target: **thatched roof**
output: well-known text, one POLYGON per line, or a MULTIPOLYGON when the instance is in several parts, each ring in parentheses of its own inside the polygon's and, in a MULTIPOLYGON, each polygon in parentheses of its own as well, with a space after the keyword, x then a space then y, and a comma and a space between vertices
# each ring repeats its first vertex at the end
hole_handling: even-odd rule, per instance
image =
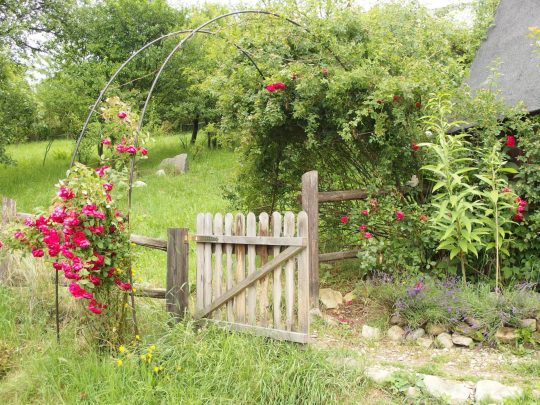
POLYGON ((500 61, 498 71, 501 75, 497 82, 507 105, 513 105, 522 100, 530 113, 540 113, 540 55, 537 47, 533 46, 534 40, 528 36, 529 32, 529 27, 540 26, 540 0, 502 0, 497 10, 493 26, 488 30, 487 37, 480 47, 473 62, 468 82, 473 90, 489 87, 485 80, 490 76, 491 69, 500 61))

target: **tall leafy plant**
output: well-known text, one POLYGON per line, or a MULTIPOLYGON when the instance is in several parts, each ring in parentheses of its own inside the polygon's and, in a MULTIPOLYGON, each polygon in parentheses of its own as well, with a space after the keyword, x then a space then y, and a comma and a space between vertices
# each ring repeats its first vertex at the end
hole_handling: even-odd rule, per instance
POLYGON ((422 117, 428 131, 438 138, 436 142, 419 144, 418 146, 426 148, 431 152, 434 164, 423 165, 422 170, 430 174, 434 183, 432 204, 436 211, 430 222, 439 240, 438 250, 447 250, 451 259, 458 257, 460 262, 463 282, 466 283, 466 266, 468 253, 472 253, 478 257, 478 249, 484 246, 482 235, 486 233, 486 228, 476 214, 479 210, 484 209, 484 204, 477 198, 480 194, 476 186, 470 183, 470 173, 476 170, 468 147, 467 134, 449 135, 449 130, 463 124, 462 122, 447 122, 452 110, 452 104, 447 94, 440 94, 429 100, 426 108, 433 114, 422 117))

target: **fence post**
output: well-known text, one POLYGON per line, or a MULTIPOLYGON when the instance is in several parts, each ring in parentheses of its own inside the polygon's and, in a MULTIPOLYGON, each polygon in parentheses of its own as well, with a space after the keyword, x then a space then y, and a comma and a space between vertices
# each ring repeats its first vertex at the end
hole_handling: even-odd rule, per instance
POLYGON ((7 197, 2 197, 2 216, 1 227, 3 227, 7 225, 7 224, 15 219, 17 214, 16 201, 7 197))
POLYGON ((308 236, 309 258, 310 308, 318 308, 319 302, 319 257, 318 234, 319 207, 318 194, 318 171, 311 171, 306 173, 302 177, 302 209, 308 214, 308 228, 307 232, 308 236))
POLYGON ((184 317, 185 313, 188 309, 189 296, 188 265, 189 246, 188 241, 188 228, 168 228, 167 258, 167 271, 166 294, 166 310, 178 320, 184 317))

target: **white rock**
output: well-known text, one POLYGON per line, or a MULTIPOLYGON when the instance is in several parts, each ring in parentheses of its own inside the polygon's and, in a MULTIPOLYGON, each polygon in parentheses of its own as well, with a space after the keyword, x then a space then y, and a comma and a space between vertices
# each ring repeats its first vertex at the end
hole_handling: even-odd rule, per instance
POLYGON ((133 185, 133 187, 145 187, 148 185, 144 182, 139 180, 140 181, 136 181, 133 185))
POLYGON ((328 288, 324 288, 319 291, 319 296, 320 300, 325 307, 329 309, 333 309, 336 308, 343 303, 343 298, 341 293, 332 289, 328 288))
POLYGON ((426 348, 430 348, 433 344, 433 339, 429 337, 425 336, 424 336, 417 339, 416 342, 418 345, 426 348))
POLYGON ((440 333, 435 339, 435 344, 439 347, 447 349, 451 348, 454 346, 451 335, 447 333, 440 333))
POLYGON ((405 331, 401 327, 397 325, 394 325, 388 329, 387 334, 388 338, 393 341, 402 341, 405 335, 405 331))
POLYGON ((456 345, 461 346, 465 346, 471 348, 472 348, 474 344, 473 339, 454 333, 452 336, 452 342, 456 345))
POLYGON ((425 331, 423 328, 419 328, 412 331, 407 335, 406 339, 409 340, 416 340, 424 336, 425 335, 425 331))
POLYGON ((156 175, 160 177, 163 176, 167 175, 166 174, 165 170, 161 169, 160 169, 156 171, 156 175))
POLYGON ((366 368, 365 373, 366 376, 373 381, 378 384, 382 384, 386 382, 391 378, 393 374, 399 371, 399 369, 395 367, 389 366, 385 367, 381 366, 373 366, 366 368))
POLYGON ((513 328, 509 327, 502 327, 498 329, 496 333, 495 338, 503 343, 511 343, 515 342, 518 338, 517 330, 513 328))
POLYGON ((175 174, 184 173, 188 171, 188 167, 187 154, 180 154, 172 158, 163 159, 159 166, 159 169, 163 169, 168 168, 175 174))
POLYGON ((533 331, 533 332, 537 330, 537 323, 536 319, 525 319, 521 321, 521 324, 522 328, 525 328, 530 330, 533 331))
POLYGON ((362 337, 366 339, 371 339, 375 340, 380 339, 381 335, 381 331, 380 329, 375 327, 371 327, 367 325, 363 325, 362 330, 362 337))
POLYGON ((523 393, 522 389, 518 387, 514 386, 506 386, 498 382, 490 380, 479 380, 476 385, 476 403, 479 403, 483 401, 493 401, 496 403, 501 403, 507 398, 517 397, 522 395, 523 393))
POLYGON ((429 375, 425 375, 423 379, 426 391, 434 397, 447 400, 451 404, 458 404, 465 403, 471 399, 474 391, 473 387, 469 384, 452 380, 445 379, 435 376, 429 375))

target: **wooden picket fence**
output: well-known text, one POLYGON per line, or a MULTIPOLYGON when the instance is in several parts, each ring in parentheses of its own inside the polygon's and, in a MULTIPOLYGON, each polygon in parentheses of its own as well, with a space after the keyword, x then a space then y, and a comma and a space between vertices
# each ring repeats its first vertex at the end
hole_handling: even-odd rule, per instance
POLYGON ((275 211, 270 218, 267 213, 260 213, 258 223, 255 214, 242 215, 199 214, 197 218, 197 234, 191 238, 196 241, 197 266, 196 285, 196 319, 207 319, 234 330, 251 331, 257 334, 274 338, 304 343, 309 340, 309 319, 310 299, 309 276, 308 215, 302 211, 296 216, 289 211, 283 216, 275 211))

